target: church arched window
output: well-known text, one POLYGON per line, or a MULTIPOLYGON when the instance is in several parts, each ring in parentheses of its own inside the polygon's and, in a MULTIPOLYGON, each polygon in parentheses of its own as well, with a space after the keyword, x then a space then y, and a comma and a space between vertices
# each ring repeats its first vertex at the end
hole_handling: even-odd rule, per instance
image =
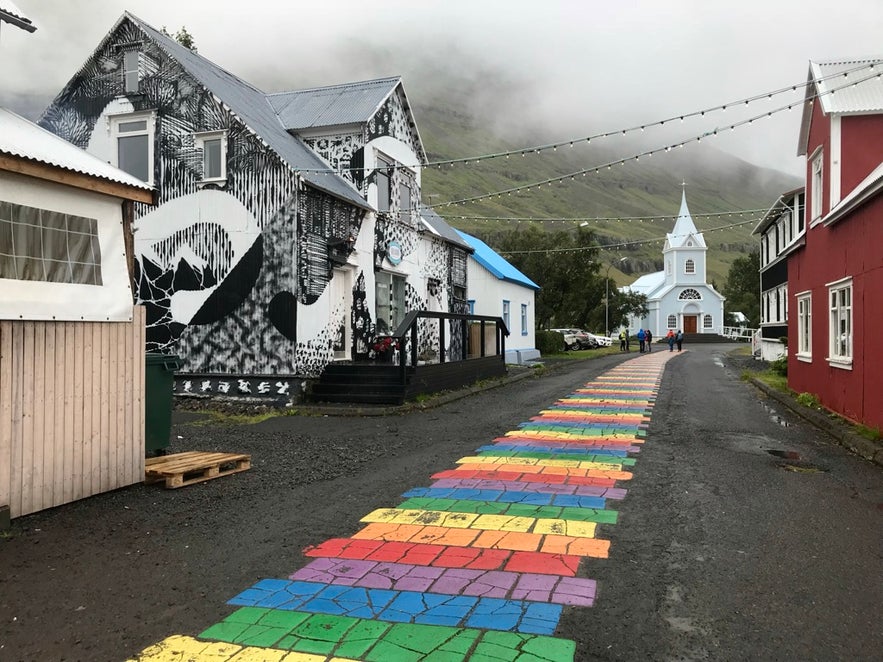
POLYGON ((672 329, 676 328, 677 322, 677 320, 676 315, 672 314, 667 316, 667 328, 672 329))
POLYGON ((703 320, 703 328, 706 329, 712 329, 713 327, 713 319, 711 315, 709 314, 705 314, 703 320))
POLYGON ((696 290, 692 288, 687 288, 680 293, 678 297, 679 300, 701 300, 702 298, 701 294, 696 290))
POLYGON ((695 263, 693 259, 687 259, 685 263, 685 274, 695 274, 695 263))

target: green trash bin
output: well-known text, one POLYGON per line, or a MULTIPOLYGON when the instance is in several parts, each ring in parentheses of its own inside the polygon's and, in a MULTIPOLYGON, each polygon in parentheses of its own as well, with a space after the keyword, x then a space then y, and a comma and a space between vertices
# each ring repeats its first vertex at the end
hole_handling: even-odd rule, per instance
POLYGON ((172 404, 173 400, 174 372, 180 368, 182 363, 178 356, 158 353, 146 353, 145 365, 145 455, 162 455, 170 442, 172 404))

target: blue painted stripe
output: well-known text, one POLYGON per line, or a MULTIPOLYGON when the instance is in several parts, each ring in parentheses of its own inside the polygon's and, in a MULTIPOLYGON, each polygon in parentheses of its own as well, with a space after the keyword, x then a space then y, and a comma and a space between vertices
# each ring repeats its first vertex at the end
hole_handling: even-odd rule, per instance
POLYGON ((538 492, 527 492, 462 488, 431 488, 421 487, 412 489, 401 495, 405 498, 422 497, 508 503, 522 503, 532 505, 549 505, 588 508, 602 509, 606 507, 606 499, 602 497, 558 494, 538 492))
POLYGON ((553 634, 562 612, 562 605, 536 602, 409 591, 399 591, 327 584, 316 582, 265 579, 231 599, 227 604, 254 607, 328 614, 385 621, 487 629, 536 634, 553 634))

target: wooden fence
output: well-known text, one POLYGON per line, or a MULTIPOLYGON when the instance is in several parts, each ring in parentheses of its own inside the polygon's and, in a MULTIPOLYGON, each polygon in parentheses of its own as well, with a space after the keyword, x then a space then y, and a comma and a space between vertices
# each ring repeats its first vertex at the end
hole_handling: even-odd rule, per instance
POLYGON ((13 518, 144 480, 144 408, 145 358, 144 340, 145 314, 143 307, 134 307, 133 322, 57 322, 0 320, 0 506, 8 504, 13 518))

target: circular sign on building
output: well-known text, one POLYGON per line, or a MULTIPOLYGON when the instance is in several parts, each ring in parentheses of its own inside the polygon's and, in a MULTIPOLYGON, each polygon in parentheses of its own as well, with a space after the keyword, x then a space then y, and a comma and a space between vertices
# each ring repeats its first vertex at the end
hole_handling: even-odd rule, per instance
POLYGON ((403 251, 401 245, 398 241, 393 240, 388 243, 387 250, 387 257, 390 263, 397 266, 402 260, 403 256, 403 251))

